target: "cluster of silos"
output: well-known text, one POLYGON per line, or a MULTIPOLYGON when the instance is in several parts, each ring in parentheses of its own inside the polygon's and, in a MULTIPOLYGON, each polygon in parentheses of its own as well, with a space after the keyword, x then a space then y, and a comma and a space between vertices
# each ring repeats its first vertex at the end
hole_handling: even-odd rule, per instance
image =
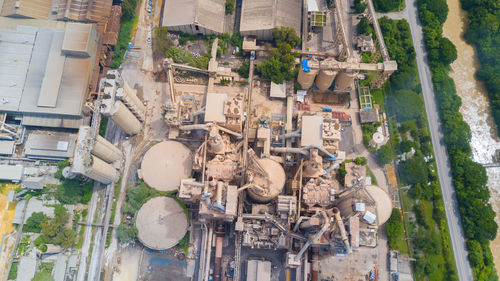
POLYGON ((121 150, 104 138, 98 135, 92 142, 91 128, 88 126, 81 126, 79 131, 71 172, 64 176, 71 178, 75 174, 79 174, 87 177, 104 184, 109 184, 118 179, 119 175, 117 169, 123 156, 121 150))
POLYGON ((355 71, 343 70, 336 68, 336 60, 332 58, 328 58, 320 62, 313 58, 309 58, 301 60, 302 61, 297 80, 301 87, 305 90, 309 89, 315 83, 317 88, 321 91, 325 91, 329 89, 335 80, 335 90, 344 91, 351 89, 357 74, 355 71))
POLYGON ((121 78, 119 74, 115 69, 111 71, 109 71, 105 79, 103 92, 104 92, 101 111, 103 115, 108 117, 128 135, 134 135, 139 133, 142 127, 142 123, 145 119, 145 107, 141 100, 136 96, 136 91, 126 84, 121 78))

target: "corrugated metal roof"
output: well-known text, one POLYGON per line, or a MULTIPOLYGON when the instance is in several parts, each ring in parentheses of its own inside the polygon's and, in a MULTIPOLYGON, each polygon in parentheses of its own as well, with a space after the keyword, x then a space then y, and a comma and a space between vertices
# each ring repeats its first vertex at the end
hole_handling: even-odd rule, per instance
POLYGON ((2 16, 22 16, 31 18, 42 19, 48 19, 51 10, 51 6, 52 0, 4 0, 1 13, 0 14, 2 16))
POLYGON ((24 166, 22 165, 12 165, 0 164, 0 178, 1 180, 5 180, 17 182, 22 180, 24 171, 24 166))
POLYGON ((162 26, 178 26, 195 24, 216 32, 220 33, 224 32, 225 2, 225 0, 165 0, 164 13, 162 21, 162 26))
POLYGON ((15 141, 9 141, 3 140, 1 141, 0 142, 0 155, 3 155, 10 156, 13 154, 15 146, 15 141))
POLYGON ((90 56, 90 47, 92 39, 92 35, 93 29, 92 25, 77 23, 68 23, 65 30, 64 39, 62 46, 62 51, 66 53, 78 55, 90 56))
POLYGON ((89 83, 97 49, 98 35, 91 25, 70 23, 65 30, 47 21, 19 20, 24 23, 33 24, 40 26, 45 24, 52 27, 35 27, 19 25, 13 27, 12 21, 19 21, 12 18, 12 20, 1 20, 0 27, 9 27, 0 29, 0 111, 17 112, 27 114, 41 113, 51 116, 58 116, 58 121, 66 121, 66 116, 76 117, 81 120, 83 104, 89 90, 89 83), (92 57, 74 57, 75 52, 61 56, 61 52, 64 38, 67 45, 74 49, 78 55, 91 53, 92 57), (86 32, 77 32, 70 36, 75 28, 86 32))
POLYGON ((224 114, 224 105, 227 98, 227 94, 209 93, 206 98, 206 107, 204 120, 207 122, 226 123, 226 118, 224 114))
POLYGON ((248 31, 272 29, 272 28, 282 26, 287 26, 292 28, 300 35, 301 28, 302 8, 302 0, 276 0, 272 1, 266 0, 243 0, 242 5, 242 10, 240 22, 240 31, 248 31))
POLYGON ((252 260, 248 260, 247 269, 247 277, 246 281, 270 281, 271 279, 271 262, 269 261, 252 260))
POLYGON ((69 158, 73 155, 75 147, 76 134, 64 133, 58 133, 53 134, 49 135, 45 134, 37 134, 33 133, 28 136, 25 146, 24 151, 27 157, 31 158, 40 159, 64 159, 69 158))

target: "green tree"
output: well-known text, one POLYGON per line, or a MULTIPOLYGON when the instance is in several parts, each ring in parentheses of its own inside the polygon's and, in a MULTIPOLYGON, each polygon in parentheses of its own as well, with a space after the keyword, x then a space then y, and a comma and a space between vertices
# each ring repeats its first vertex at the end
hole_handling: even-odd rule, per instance
POLYGON ((235 0, 226 0, 225 3, 225 14, 228 15, 232 15, 234 11, 235 5, 235 0))
POLYGON ((440 52, 439 51, 440 57, 440 59, 443 64, 447 65, 451 63, 457 59, 457 51, 455 46, 448 38, 444 37, 442 37, 439 42, 440 52))
POLYGON ((367 3, 363 1, 359 0, 354 0, 354 8, 355 12, 359 14, 364 12, 365 11, 367 7, 367 3))
POLYGON ((400 210, 396 208, 393 208, 391 215, 388 221, 387 221, 385 225, 386 231, 388 238, 389 246, 394 249, 396 248, 397 242, 403 238, 404 234, 404 228, 403 224, 402 217, 400 210))
POLYGON ((158 55, 162 55, 161 56, 165 55, 168 49, 173 46, 173 44, 168 35, 168 32, 167 27, 163 26, 159 27, 159 26, 154 28, 153 45, 153 52, 158 55))
POLYGON ((394 157, 392 147, 391 148, 390 144, 386 144, 382 146, 381 146, 377 152, 377 159, 379 163, 379 164, 383 165, 388 164, 392 162, 394 157))
POLYGON ((31 232, 40 233, 41 229, 41 223, 45 220, 46 216, 41 212, 35 212, 30 216, 26 222, 23 227, 23 232, 31 232))
POLYGON ((138 232, 137 228, 135 226, 129 227, 123 223, 119 225, 117 229, 117 238, 120 243, 127 243, 133 240, 137 236, 138 232))
POLYGON ((237 71, 240 76, 240 77, 247 78, 249 77, 250 64, 249 60, 245 60, 237 71))
POLYGON ((382 12, 386 12, 397 11, 400 6, 402 5, 403 1, 404 0, 375 0, 374 3, 373 3, 376 10, 382 12))
POLYGON ((404 183, 412 185, 419 183, 423 184, 427 184, 428 180, 428 170, 427 165, 422 155, 414 155, 414 156, 401 163, 399 166, 399 170, 401 175, 401 179, 404 183))
POLYGON ((286 43, 291 46, 291 48, 295 47, 299 45, 301 40, 300 39, 296 32, 293 28, 284 26, 280 26, 282 27, 274 28, 273 31, 273 39, 276 45, 277 45, 282 42, 286 43))

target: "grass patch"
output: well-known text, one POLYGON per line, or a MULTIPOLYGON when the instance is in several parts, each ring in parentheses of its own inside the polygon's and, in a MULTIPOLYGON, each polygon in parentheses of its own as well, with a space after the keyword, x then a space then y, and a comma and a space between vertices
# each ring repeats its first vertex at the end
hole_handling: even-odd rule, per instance
POLYGON ((114 49, 113 59, 110 65, 113 69, 119 68, 124 60, 124 56, 127 50, 130 41, 132 37, 132 33, 138 22, 138 17, 136 16, 131 19, 126 19, 122 20, 122 22, 119 35, 118 42, 114 49))
POLYGON ((372 185, 378 185, 378 184, 377 180, 375 176, 371 170, 368 166, 367 164, 366 169, 366 175, 371 178, 371 181, 372 185))
POLYGON ((17 278, 18 266, 18 262, 13 262, 10 269, 8 276, 8 280, 16 280, 17 278))
POLYGON ((99 135, 103 137, 105 137, 105 135, 108 123, 108 118, 103 116, 101 119, 99 127, 99 135))

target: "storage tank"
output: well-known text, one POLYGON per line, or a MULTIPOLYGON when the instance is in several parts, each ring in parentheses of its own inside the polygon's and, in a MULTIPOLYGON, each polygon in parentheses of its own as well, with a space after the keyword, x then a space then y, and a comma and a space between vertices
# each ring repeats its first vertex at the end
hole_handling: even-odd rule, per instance
POLYGON ((111 143, 104 138, 98 135, 94 144, 94 149, 93 147, 92 154, 93 154, 105 161, 109 163, 111 163, 121 159, 122 158, 122 154, 121 150, 111 143))
POLYGON ((101 159, 95 156, 91 155, 90 164, 85 174, 88 177, 104 184, 109 184, 118 178, 118 174, 115 168, 101 159))
POLYGON ((326 91, 332 84, 335 78, 339 71, 327 69, 324 68, 330 67, 335 64, 333 59, 326 59, 320 62, 320 69, 319 73, 316 78, 316 85, 320 91, 326 91))
POLYGON ((138 238, 142 244, 151 249, 158 250, 165 250, 177 245, 187 232, 189 226, 187 217, 182 207, 174 199, 167 197, 156 197, 147 201, 139 210, 136 217, 135 224, 138 231, 138 238))
POLYGON ((260 187, 251 187, 248 189, 248 193, 253 200, 260 203, 266 203, 277 197, 283 190, 286 179, 286 175, 282 165, 275 161, 268 158, 263 158, 258 160, 258 162, 261 166, 268 174, 269 178, 263 176, 258 174, 254 175, 252 183, 260 187))
POLYGON ((301 65, 298 76, 297 80, 303 90, 307 90, 308 89, 313 85, 315 78, 318 73, 319 69, 319 64, 317 60, 313 59, 303 59, 301 65))
POLYGON ((117 101, 113 103, 111 100, 107 100, 103 103, 104 107, 103 114, 110 117, 113 122, 120 127, 123 131, 129 135, 133 135, 138 134, 141 130, 141 123, 134 115, 121 101, 117 101))
POLYGON ((354 80, 357 76, 357 72, 355 72, 349 73, 345 71, 341 71, 336 77, 335 82, 335 88, 336 90, 345 91, 351 90, 353 87, 354 80))
POLYGON ((123 88, 117 90, 117 97, 122 100, 125 104, 140 121, 144 121, 145 119, 145 107, 143 103, 137 96, 137 91, 136 90, 131 88, 125 81, 124 84, 123 88))
POLYGON ((384 190, 377 186, 373 185, 365 186, 365 189, 370 196, 376 203, 376 211, 379 225, 383 224, 388 220, 391 215, 392 211, 392 203, 391 199, 388 194, 384 190))

